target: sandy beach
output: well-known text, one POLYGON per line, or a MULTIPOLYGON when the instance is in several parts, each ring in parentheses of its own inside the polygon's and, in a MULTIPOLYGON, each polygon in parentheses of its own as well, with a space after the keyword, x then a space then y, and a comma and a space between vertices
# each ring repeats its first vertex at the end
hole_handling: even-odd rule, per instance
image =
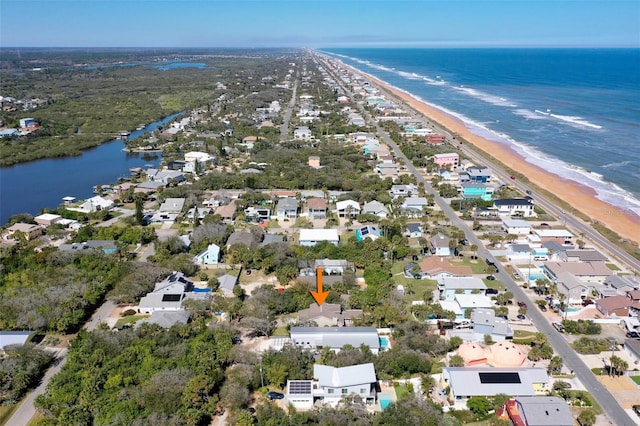
POLYGON ((592 219, 599 222, 622 237, 640 244, 640 217, 597 199, 595 191, 588 187, 560 177, 530 163, 506 145, 483 138, 473 133, 458 119, 442 111, 416 99, 405 92, 388 85, 377 79, 343 63, 341 64, 346 67, 401 99, 430 120, 445 128, 452 134, 456 134, 505 165, 525 175, 534 184, 552 193, 592 219))

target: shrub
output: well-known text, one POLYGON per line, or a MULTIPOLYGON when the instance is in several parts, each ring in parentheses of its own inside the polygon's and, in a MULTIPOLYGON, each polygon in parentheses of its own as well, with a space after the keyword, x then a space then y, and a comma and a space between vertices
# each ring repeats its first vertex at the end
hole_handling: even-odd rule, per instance
POLYGON ((135 315, 137 312, 133 309, 127 309, 121 313, 121 316, 124 317, 135 315))

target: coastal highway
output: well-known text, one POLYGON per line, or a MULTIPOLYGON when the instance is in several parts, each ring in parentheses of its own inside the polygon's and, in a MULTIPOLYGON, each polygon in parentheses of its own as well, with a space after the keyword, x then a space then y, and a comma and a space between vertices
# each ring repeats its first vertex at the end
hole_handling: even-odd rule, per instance
MULTIPOLYGON (((573 349, 569 345, 562 335, 558 333, 542 315, 541 312, 531 309, 528 314, 533 323, 539 331, 546 335, 555 352, 562 358, 566 367, 572 370, 577 377, 602 408, 610 420, 616 425, 634 425, 635 423, 622 408, 611 394, 598 380, 573 349)), ((467 224, 461 219, 457 215, 445 200, 440 197, 438 192, 430 185, 402 152, 399 147, 389 136, 371 117, 362 105, 358 105, 359 109, 367 121, 373 124, 382 140, 394 151, 395 156, 403 162, 407 168, 415 177, 418 183, 423 185, 427 193, 433 194, 437 204, 450 219, 453 225, 462 230, 469 241, 479 247, 478 255, 486 259, 494 260, 492 256, 484 246, 481 240, 475 235, 467 224)), ((534 306, 532 302, 524 291, 513 280, 501 267, 496 275, 514 295, 517 300, 524 301, 529 306, 534 306)), ((352 99, 352 95, 343 85, 343 89, 352 99)), ((325 63, 325 69, 332 70, 332 67, 325 63)), ((335 82, 341 82, 339 78, 334 75, 335 82)))
MULTIPOLYGON (((593 243, 597 245, 610 255, 636 272, 640 274, 640 261, 630 254, 603 236, 589 224, 562 209, 541 194, 532 192, 532 196, 537 204, 547 212, 560 220, 576 235, 582 235, 593 243)), ((459 142, 447 129, 443 128, 433 121, 425 119, 420 112, 412 110, 419 118, 423 119, 425 124, 431 126, 435 132, 445 135, 447 142, 461 150, 473 160, 490 168, 498 178, 507 184, 518 189, 523 193, 534 190, 522 182, 511 179, 511 175, 499 164, 487 158, 480 153, 459 142)), ((391 94, 386 94, 401 104, 405 104, 403 100, 391 94)), ((608 213, 613 215, 621 213, 612 207, 608 213)))

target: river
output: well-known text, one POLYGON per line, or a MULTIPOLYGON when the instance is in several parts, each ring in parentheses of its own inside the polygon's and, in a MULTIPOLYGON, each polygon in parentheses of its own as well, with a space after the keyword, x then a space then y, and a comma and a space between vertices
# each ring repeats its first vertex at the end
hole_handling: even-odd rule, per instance
MULTIPOLYGON (((72 196, 78 199, 85 199, 93 196, 93 187, 117 182, 118 178, 130 176, 129 168, 138 167, 145 168, 145 165, 158 166, 162 159, 161 153, 130 153, 123 150, 125 146, 122 141, 116 139, 85 151, 81 156, 39 160, 7 167, 0 168, 0 224, 5 224, 12 215, 22 213, 39 214, 42 208, 57 208, 62 202, 63 197, 72 196)), ((131 133, 130 139, 136 138, 155 130, 160 126, 174 120, 181 113, 176 113, 131 133)))

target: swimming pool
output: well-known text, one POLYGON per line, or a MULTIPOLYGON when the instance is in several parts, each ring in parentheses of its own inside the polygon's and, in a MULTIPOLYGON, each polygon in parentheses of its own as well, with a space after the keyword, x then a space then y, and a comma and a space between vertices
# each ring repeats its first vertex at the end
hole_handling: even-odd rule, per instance
POLYGON ((380 405, 382 410, 386 409, 393 401, 392 397, 389 395, 380 395, 379 397, 380 405))
POLYGON ((384 336, 380 336, 379 339, 380 348, 383 350, 390 349, 390 343, 389 338, 384 336))

